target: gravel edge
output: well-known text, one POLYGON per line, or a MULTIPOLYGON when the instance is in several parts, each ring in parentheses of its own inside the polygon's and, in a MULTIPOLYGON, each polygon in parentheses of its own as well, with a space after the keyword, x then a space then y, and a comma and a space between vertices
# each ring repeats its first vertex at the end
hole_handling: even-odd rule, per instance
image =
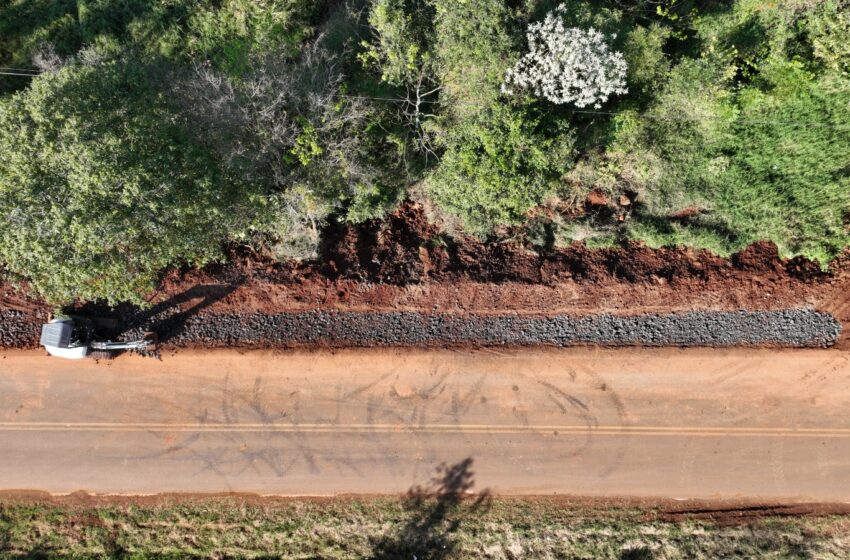
POLYGON ((704 346, 708 347, 767 346, 826 348, 835 344, 841 331, 841 324, 829 314, 809 309, 789 309, 776 311, 694 311, 677 313, 628 316, 606 314, 586 316, 475 315, 470 314, 398 312, 351 312, 318 310, 269 314, 212 314, 187 317, 176 314, 165 317, 152 317, 124 332, 121 337, 132 338, 146 331, 155 331, 163 342, 176 346, 235 346, 262 347, 319 346, 347 347, 400 346, 529 346, 540 345, 561 346, 584 345, 623 346, 704 346))
MULTIPOLYGON (((560 346, 585 345, 620 346, 750 347, 755 346, 826 348, 836 344, 842 327, 832 315, 810 309, 792 309, 773 311, 697 311, 627 316, 607 314, 584 316, 490 315, 402 312, 356 312, 317 310, 264 314, 203 314, 187 316, 173 309, 153 314, 143 313, 126 319, 118 330, 102 337, 130 341, 148 331, 156 332, 162 342, 174 347, 294 347, 315 346, 348 347, 400 346, 423 347, 454 346, 560 346)), ((18 310, 0 311, 0 348, 33 348, 38 346, 40 323, 18 310)))

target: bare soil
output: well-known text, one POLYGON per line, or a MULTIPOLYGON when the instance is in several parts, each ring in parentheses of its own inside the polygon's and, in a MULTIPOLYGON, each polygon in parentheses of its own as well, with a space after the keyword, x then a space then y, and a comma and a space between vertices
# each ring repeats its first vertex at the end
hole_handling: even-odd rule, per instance
MULTIPOLYGON (((651 249, 637 243, 610 249, 587 249, 582 243, 548 253, 512 243, 484 243, 473 238, 449 239, 428 222, 422 207, 409 202, 388 218, 354 226, 340 226, 330 231, 321 259, 310 262, 283 262, 243 249, 232 250, 228 265, 212 265, 202 270, 184 269, 168 271, 150 302, 174 307, 184 314, 276 313, 306 310, 446 312, 450 313, 503 314, 510 313, 587 315, 604 313, 625 314, 664 313, 695 310, 776 310, 792 308, 811 308, 831 314, 843 324, 850 320, 850 253, 834 261, 827 272, 804 258, 781 260, 773 243, 758 243, 726 260, 707 251, 687 249, 651 249)), ((27 316, 16 320, 39 325, 48 308, 7 287, 0 288, 0 310, 25 311, 27 316)), ((850 329, 844 329, 837 347, 847 348, 850 329)), ((96 314, 104 310, 88 304, 81 311, 96 314)), ((28 346, 5 342, 4 346, 28 346)))
POLYGON ((172 272, 165 277, 158 298, 192 294, 197 298, 208 293, 216 299, 206 309, 215 312, 250 310, 270 313, 295 309, 373 310, 378 309, 495 312, 518 311, 544 313, 571 311, 635 313, 698 309, 744 309, 763 310, 811 306, 850 320, 850 295, 841 296, 850 283, 850 257, 836 260, 829 271, 822 272, 817 264, 804 259, 782 260, 771 242, 754 245, 726 260, 706 251, 683 249, 651 249, 638 244, 609 249, 587 249, 582 243, 549 253, 539 253, 521 245, 483 243, 475 239, 447 240, 428 224, 421 208, 408 204, 385 221, 343 228, 332 236, 324 262, 280 263, 254 255, 234 255, 230 266, 172 272), (191 291, 199 285, 208 289, 191 291))

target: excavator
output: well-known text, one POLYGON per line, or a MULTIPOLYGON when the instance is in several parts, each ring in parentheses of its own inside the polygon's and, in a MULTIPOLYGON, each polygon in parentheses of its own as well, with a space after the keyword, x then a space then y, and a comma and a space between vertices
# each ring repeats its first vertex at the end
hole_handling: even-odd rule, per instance
POLYGON ((152 350, 156 342, 154 333, 146 333, 143 339, 129 342, 121 341, 116 342, 96 340, 93 322, 89 319, 74 317, 60 316, 52 319, 42 326, 40 343, 50 355, 68 359, 80 359, 88 357, 98 359, 110 359, 120 352, 131 350, 139 351, 152 350))

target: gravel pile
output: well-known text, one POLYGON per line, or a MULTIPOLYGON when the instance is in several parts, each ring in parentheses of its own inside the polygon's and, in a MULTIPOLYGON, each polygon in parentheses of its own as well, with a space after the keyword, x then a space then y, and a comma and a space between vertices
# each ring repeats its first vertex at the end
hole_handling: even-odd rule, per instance
POLYGON ((30 348, 37 345, 40 335, 41 324, 30 315, 25 314, 21 311, 12 309, 2 309, 0 312, 0 347, 5 348, 30 348))
POLYGON ((385 346, 520 345, 543 345, 566 346, 580 344, 670 346, 745 346, 768 345, 795 347, 829 347, 837 341, 841 324, 828 314, 806 309, 792 309, 777 311, 700 311, 632 316, 603 315, 575 317, 561 315, 551 317, 508 315, 494 316, 404 312, 341 312, 320 310, 274 314, 215 314, 186 317, 176 314, 150 316, 123 333, 121 338, 136 338, 145 330, 156 331, 161 340, 176 345, 201 346, 258 346, 262 347, 316 345, 343 347, 385 346))

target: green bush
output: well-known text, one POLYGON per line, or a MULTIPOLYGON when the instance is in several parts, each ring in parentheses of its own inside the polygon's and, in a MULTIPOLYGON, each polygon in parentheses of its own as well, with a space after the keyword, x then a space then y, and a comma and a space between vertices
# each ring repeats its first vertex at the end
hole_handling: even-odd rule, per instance
POLYGON ((373 41, 363 41, 364 50, 360 55, 361 60, 368 65, 376 64, 383 81, 395 86, 402 86, 416 83, 423 73, 430 83, 435 77, 434 62, 430 47, 433 31, 434 10, 431 4, 424 0, 374 0, 371 5, 368 21, 373 31, 373 41))
POLYGON ((624 43, 624 55, 628 65, 628 81, 633 97, 636 89, 646 93, 656 92, 664 83, 669 72, 670 64, 664 52, 664 47, 671 34, 670 29, 658 24, 652 24, 648 27, 637 25, 628 34, 624 43))
POLYGON ((846 0, 824 0, 819 3, 806 20, 805 29, 810 38, 814 56, 830 68, 842 72, 846 75, 850 75, 850 30, 850 3, 846 0))
POLYGON ((491 233, 495 227, 502 225, 515 225, 522 222, 527 211, 541 202, 572 163, 573 138, 571 134, 561 126, 553 127, 558 134, 553 134, 551 128, 544 134, 540 117, 529 110, 515 108, 497 103, 487 110, 461 123, 449 133, 444 154, 438 167, 427 179, 429 192, 441 208, 459 217, 468 232, 482 236, 491 233))
POLYGON ((511 63, 513 46, 509 28, 509 13, 503 0, 433 0, 436 11, 434 51, 439 64, 440 82, 444 89, 442 94, 450 111, 461 119, 487 108, 499 96, 500 86, 511 63))
POLYGON ((647 113, 631 143, 622 141, 620 149, 635 150, 646 161, 657 161, 657 182, 643 185, 646 190, 644 208, 631 228, 633 235, 648 241, 651 245, 676 244, 707 247, 723 255, 741 249, 749 243, 765 239, 776 242, 783 256, 803 255, 827 263, 850 243, 846 223, 850 206, 850 111, 850 82, 836 75, 815 76, 796 63, 779 61, 762 67, 751 85, 731 91, 720 86, 723 68, 684 62, 672 71, 669 84, 660 95, 658 103, 647 113), (667 218, 691 206, 703 211, 700 216, 682 223, 667 218))
MULTIPOLYGON (((291 54, 297 54, 299 46, 311 33, 324 3, 316 0, 170 0, 42 0, 38 1, 7 2, 0 4, 0 66, 31 67, 31 55, 44 43, 51 43, 60 57, 73 56, 83 47, 95 44, 110 43, 178 61, 211 60, 219 67, 234 73, 243 70, 250 53, 288 47, 291 54)), ((0 76, 0 91, 26 87, 26 79, 0 76)))
POLYGON ((53 303, 66 303, 75 299, 142 302, 163 268, 185 262, 197 266, 220 257, 222 244, 247 233, 263 205, 262 194, 224 174, 208 146, 193 140, 186 132, 187 124, 158 87, 172 78, 167 69, 126 58, 88 66, 76 64, 35 79, 30 87, 0 103, 0 212, 6 218, 0 222, 0 259, 10 272, 28 279, 37 292, 53 303))

